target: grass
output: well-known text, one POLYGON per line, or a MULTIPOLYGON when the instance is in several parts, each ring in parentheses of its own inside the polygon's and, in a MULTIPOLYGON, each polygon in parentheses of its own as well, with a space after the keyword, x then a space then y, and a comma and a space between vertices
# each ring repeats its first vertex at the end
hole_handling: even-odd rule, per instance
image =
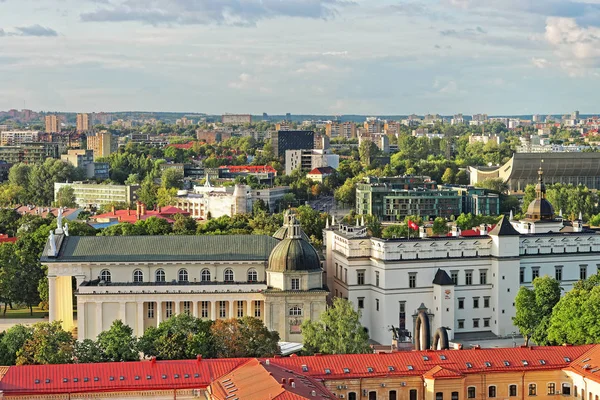
POLYGON ((11 309, 9 306, 7 309, 6 314, 4 314, 4 305, 0 309, 0 319, 10 319, 25 318, 40 319, 45 317, 48 315, 48 311, 41 310, 39 307, 33 307, 33 315, 30 314, 29 308, 17 308, 11 309))

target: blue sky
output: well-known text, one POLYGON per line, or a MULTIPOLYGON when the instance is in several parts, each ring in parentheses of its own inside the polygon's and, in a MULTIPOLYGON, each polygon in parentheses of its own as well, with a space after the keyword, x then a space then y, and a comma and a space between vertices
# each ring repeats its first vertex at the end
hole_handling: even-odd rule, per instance
POLYGON ((0 0, 0 109, 28 107, 37 110, 66 111, 182 111, 214 113, 239 112, 279 114, 284 113, 344 114, 475 113, 503 114, 564 113, 577 109, 585 113, 600 112, 596 99, 600 84, 600 0, 432 0, 428 1, 340 0, 0 0))

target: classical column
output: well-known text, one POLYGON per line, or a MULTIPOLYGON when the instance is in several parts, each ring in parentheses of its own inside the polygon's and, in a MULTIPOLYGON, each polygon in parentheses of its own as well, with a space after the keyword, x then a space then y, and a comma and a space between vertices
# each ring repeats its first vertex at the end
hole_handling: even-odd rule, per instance
POLYGON ((64 321, 63 310, 64 306, 63 302, 62 277, 59 276, 55 278, 56 285, 55 286, 55 294, 56 308, 55 317, 57 321, 61 321, 61 326, 64 321))
POLYGON ((191 304, 192 310, 192 315, 196 318, 198 318, 198 302, 196 301, 192 301, 191 304))
POLYGON ((228 318, 234 318, 234 304, 235 302, 231 300, 229 300, 229 313, 228 318))
POLYGON ((144 331, 144 302, 140 301, 138 301, 137 306, 137 336, 140 337, 143 335, 144 331))
POLYGON ((56 281, 56 277, 48 277, 49 291, 49 321, 52 322, 57 319, 57 296, 56 281))
POLYGON ((252 310, 252 306, 253 300, 247 300, 246 309, 246 316, 251 317, 253 317, 252 310))
POLYGON ((77 337, 78 341, 83 341, 86 337, 86 328, 85 321, 86 323, 85 312, 85 307, 86 303, 78 298, 77 309, 77 337))
POLYGON ((181 301, 177 300, 173 303, 175 303, 175 314, 173 315, 179 315, 180 313, 180 302, 181 301))
POLYGON ((156 304, 156 311, 157 327, 159 326, 162 321, 162 301, 157 301, 156 304))
POLYGON ((119 305, 120 305, 119 312, 119 320, 120 318, 122 322, 127 325, 126 314, 126 302, 120 302, 119 305))
POLYGON ((210 316, 209 316, 211 320, 216 320, 216 303, 213 299, 211 302, 210 300, 210 316))
POLYGON ((103 325, 102 327, 103 322, 103 318, 102 313, 103 312, 102 307, 102 302, 97 302, 96 305, 96 327, 97 335, 100 334, 103 330, 103 325))

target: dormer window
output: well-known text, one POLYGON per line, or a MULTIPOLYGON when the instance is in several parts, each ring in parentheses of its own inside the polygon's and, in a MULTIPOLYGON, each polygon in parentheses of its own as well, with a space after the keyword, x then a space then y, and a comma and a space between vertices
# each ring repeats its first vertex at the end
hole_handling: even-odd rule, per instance
POLYGON ((291 278, 291 290, 300 290, 300 279, 298 278, 291 278))

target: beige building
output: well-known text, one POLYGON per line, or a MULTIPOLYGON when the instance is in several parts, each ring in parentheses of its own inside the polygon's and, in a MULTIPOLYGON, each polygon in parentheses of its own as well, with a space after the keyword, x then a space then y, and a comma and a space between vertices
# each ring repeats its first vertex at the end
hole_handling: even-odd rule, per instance
POLYGON ((155 326, 174 315, 185 312, 206 319, 222 319, 246 316, 260 318, 270 330, 278 331, 282 341, 302 342, 300 326, 304 319, 317 320, 326 307, 327 290, 323 285, 323 272, 318 254, 308 241, 294 215, 289 211, 285 216, 284 226, 273 237, 262 235, 188 236, 72 237, 62 228, 51 234, 41 260, 48 268, 50 321, 61 321, 64 329, 74 329, 71 281, 75 279, 78 317, 77 322, 78 339, 94 338, 118 319, 132 327, 139 337, 148 327, 155 326))
POLYGON ((325 133, 328 137, 333 138, 340 137, 340 136, 348 139, 352 138, 356 138, 356 127, 355 123, 351 122, 345 122, 341 123, 337 122, 328 122, 325 127, 325 133))
POLYGON ((45 132, 48 133, 55 133, 60 132, 60 120, 58 116, 56 115, 47 115, 45 118, 45 132))
POLYGON ((13 131, 0 131, 0 146, 17 146, 26 143, 38 142, 39 138, 39 131, 31 131, 27 130, 21 131, 11 130, 13 131))
POLYGON ((90 128, 90 115, 86 113, 81 113, 83 114, 77 114, 76 121, 76 126, 77 132, 85 132, 89 130, 90 128))
POLYGON ((93 150, 94 154, 94 159, 97 159, 101 157, 107 157, 113 152, 117 151, 118 146, 118 142, 116 138, 113 138, 112 134, 108 132, 102 132, 95 135, 91 135, 87 137, 87 150, 93 150))
POLYGON ((91 183, 75 182, 71 183, 54 183, 54 194, 56 199, 57 194, 61 187, 68 186, 74 188, 75 201, 79 207, 87 208, 88 207, 99 207, 108 204, 126 204, 128 205, 137 200, 136 192, 139 186, 131 185, 111 185, 91 183))

